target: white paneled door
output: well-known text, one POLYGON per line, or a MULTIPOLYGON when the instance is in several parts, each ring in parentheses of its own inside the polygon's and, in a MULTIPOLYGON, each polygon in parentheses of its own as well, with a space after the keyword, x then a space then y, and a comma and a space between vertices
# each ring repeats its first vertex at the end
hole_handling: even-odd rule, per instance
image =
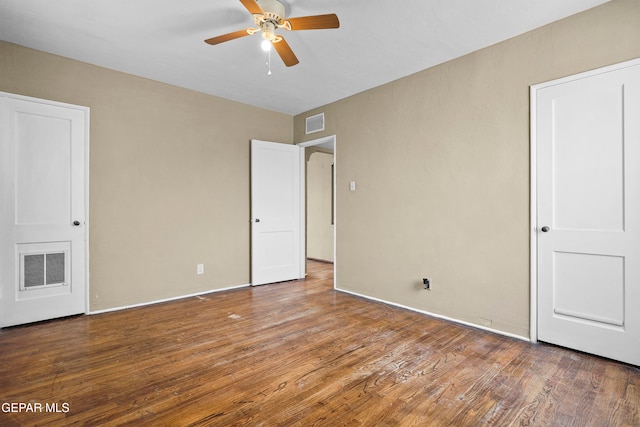
POLYGON ((69 105, 0 93, 0 190, 0 326, 9 326, 77 314, 86 312, 86 153, 88 149, 88 108, 69 105))
POLYGON ((299 146, 256 140, 251 140, 251 178, 252 268, 252 286, 303 278, 305 274, 304 217, 304 195, 303 160, 304 151, 299 146))
POLYGON ((538 339, 640 366, 640 61, 635 61, 532 87, 532 97, 535 101, 534 123, 537 166, 537 215, 535 219, 537 247, 538 339))

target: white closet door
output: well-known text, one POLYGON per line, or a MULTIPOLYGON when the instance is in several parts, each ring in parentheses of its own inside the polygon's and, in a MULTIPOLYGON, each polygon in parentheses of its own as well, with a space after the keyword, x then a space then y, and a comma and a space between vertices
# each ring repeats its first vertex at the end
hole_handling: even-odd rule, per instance
POLYGON ((640 63, 588 73, 535 87, 536 98, 537 172, 537 222, 538 336, 540 340, 630 363, 640 366, 640 63))
POLYGON ((79 107, 5 94, 0 94, 0 154, 2 165, 0 236, 0 326, 10 326, 86 312, 86 213, 85 194, 86 190, 85 155, 88 139, 88 108, 79 107))

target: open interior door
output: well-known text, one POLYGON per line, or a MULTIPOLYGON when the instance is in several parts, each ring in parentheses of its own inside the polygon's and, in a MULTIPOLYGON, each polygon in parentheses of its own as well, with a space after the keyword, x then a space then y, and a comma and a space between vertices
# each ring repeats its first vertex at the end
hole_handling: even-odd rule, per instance
POLYGON ((252 242, 251 281, 254 286, 269 283, 299 279, 305 276, 304 195, 303 149, 298 146, 257 140, 251 140, 251 222, 252 226, 251 237, 252 242))

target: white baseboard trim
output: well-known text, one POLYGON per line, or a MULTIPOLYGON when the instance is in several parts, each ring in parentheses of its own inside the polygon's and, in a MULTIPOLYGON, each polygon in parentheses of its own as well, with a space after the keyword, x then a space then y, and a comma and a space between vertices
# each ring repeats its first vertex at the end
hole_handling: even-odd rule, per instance
POLYGON ((204 295, 226 291, 236 289, 252 286, 249 284, 244 285, 240 285, 223 288, 184 295, 153 301, 130 305, 98 310, 88 312, 87 315, 93 315, 124 310, 134 308, 141 307, 167 302, 188 298, 192 297, 196 297, 204 295))
POLYGON ((339 288, 334 288, 338 291, 385 304, 408 310, 454 323, 460 324, 493 333, 500 335, 509 337, 528 342, 530 342, 529 338, 486 327, 446 316, 414 308, 400 304, 353 292, 339 288))

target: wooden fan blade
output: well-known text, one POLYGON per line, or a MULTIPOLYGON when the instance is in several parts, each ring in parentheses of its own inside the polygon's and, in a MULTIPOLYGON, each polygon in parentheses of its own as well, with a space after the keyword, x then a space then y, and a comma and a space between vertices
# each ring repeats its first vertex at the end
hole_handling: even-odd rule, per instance
POLYGON ((339 20, 336 14, 328 14, 324 15, 320 15, 301 17, 287 19, 291 26, 291 30, 303 30, 322 29, 339 28, 339 20))
POLYGON ((246 29, 245 30, 241 30, 227 34, 211 38, 205 40, 205 42, 211 45, 215 45, 224 42, 250 35, 249 34, 246 29))
POLYGON ((265 13, 264 12, 255 0, 240 0, 240 1, 251 14, 259 14, 263 15, 265 13))
POLYGON ((287 67, 295 65, 299 63, 298 59, 284 38, 282 38, 279 42, 272 43, 275 49, 287 67))

